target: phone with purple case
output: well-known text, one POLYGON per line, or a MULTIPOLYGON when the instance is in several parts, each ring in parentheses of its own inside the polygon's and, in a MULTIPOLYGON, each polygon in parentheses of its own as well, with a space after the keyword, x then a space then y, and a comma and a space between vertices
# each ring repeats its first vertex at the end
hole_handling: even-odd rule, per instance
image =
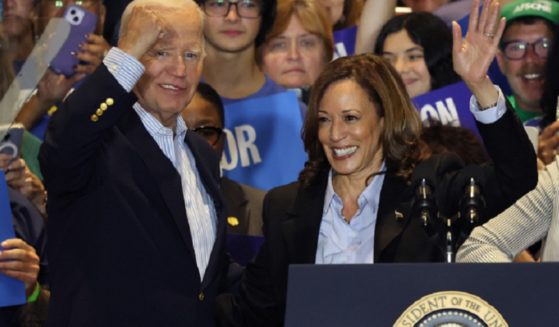
POLYGON ((24 127, 20 124, 8 124, 4 125, 0 125, 0 135, 5 135, 0 141, 0 153, 8 154, 14 157, 18 157, 20 155, 20 151, 23 139, 24 127))
POLYGON ((86 42, 86 35, 94 32, 97 22, 97 16, 94 14, 78 6, 72 5, 66 9, 63 19, 70 25, 70 32, 66 40, 57 54, 51 62, 50 67, 55 73, 64 75, 68 77, 74 74, 74 68, 79 63, 79 59, 71 53, 76 53, 80 51, 79 45, 86 42))

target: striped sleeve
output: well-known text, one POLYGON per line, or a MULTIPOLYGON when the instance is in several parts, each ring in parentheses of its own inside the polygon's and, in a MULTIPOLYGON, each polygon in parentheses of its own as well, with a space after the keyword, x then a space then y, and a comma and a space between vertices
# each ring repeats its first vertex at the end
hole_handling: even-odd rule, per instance
POLYGON ((116 47, 112 47, 103 60, 103 62, 111 73, 122 87, 128 92, 132 90, 134 86, 143 74, 145 69, 144 67, 137 59, 116 47))

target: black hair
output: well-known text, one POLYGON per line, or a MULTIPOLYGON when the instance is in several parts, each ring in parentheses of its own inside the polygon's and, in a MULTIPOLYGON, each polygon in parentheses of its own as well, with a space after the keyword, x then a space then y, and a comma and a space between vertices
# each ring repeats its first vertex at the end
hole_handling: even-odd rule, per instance
POLYGON ((224 112, 224 106, 220 96, 218 94, 210 85, 203 82, 200 82, 197 87, 196 92, 200 97, 207 101, 214 106, 217 111, 222 128, 225 125, 224 112))
MULTIPOLYGON (((274 23, 276 14, 277 0, 259 0, 262 2, 261 15, 261 23, 260 27, 259 32, 255 40, 255 46, 258 47, 264 43, 266 34, 270 30, 274 23)), ((208 0, 195 0, 198 5, 203 8, 203 4, 208 0)))
MULTIPOLYGON (((503 35, 507 33, 505 32, 512 26, 518 24, 528 25, 532 25, 537 23, 541 21, 542 22, 546 24, 549 29, 549 30, 554 31, 555 29, 555 24, 554 24, 550 21, 539 16, 522 16, 511 21, 507 21, 507 22, 503 35)), ((503 41, 502 37, 500 41, 503 41)))
POLYGON ((559 25, 556 25, 554 29, 554 35, 551 48, 547 58, 545 73, 546 71, 544 89, 541 100, 541 107, 544 113, 544 117, 541 123, 542 128, 546 126, 559 118, 559 117, 556 117, 556 111, 559 93, 559 25))
POLYGON ((469 129, 462 127, 446 125, 442 125, 440 121, 429 121, 430 126, 422 128, 421 139, 427 144, 432 154, 451 153, 455 154, 467 165, 472 165, 481 164, 487 162, 489 158, 479 138, 469 129))
POLYGON ((384 51, 384 43, 389 35, 400 31, 405 30, 412 41, 424 48, 425 61, 431 78, 431 88, 432 90, 457 82, 461 78, 454 72, 452 61, 452 33, 450 29, 442 19, 430 13, 423 12, 400 15, 394 17, 384 24, 376 41, 374 49, 375 54, 382 55, 384 51))

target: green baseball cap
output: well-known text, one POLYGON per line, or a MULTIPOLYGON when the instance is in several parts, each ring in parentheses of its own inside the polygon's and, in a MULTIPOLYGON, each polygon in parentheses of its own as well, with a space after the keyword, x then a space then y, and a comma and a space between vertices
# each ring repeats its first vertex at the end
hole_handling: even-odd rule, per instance
POLYGON ((501 10, 501 16, 506 18, 508 23, 521 17, 532 16, 543 18, 555 24, 559 24, 559 3, 555 1, 545 0, 518 0, 504 6, 501 10))

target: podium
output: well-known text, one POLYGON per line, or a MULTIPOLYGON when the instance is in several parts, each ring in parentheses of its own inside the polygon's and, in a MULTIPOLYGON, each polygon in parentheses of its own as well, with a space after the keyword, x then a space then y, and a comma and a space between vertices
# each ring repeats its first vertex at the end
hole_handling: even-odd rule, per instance
POLYGON ((538 326, 559 326, 559 263, 517 264, 453 264, 430 263, 426 264, 365 264, 343 265, 290 265, 285 326, 323 327, 328 326, 446 326, 538 326))

